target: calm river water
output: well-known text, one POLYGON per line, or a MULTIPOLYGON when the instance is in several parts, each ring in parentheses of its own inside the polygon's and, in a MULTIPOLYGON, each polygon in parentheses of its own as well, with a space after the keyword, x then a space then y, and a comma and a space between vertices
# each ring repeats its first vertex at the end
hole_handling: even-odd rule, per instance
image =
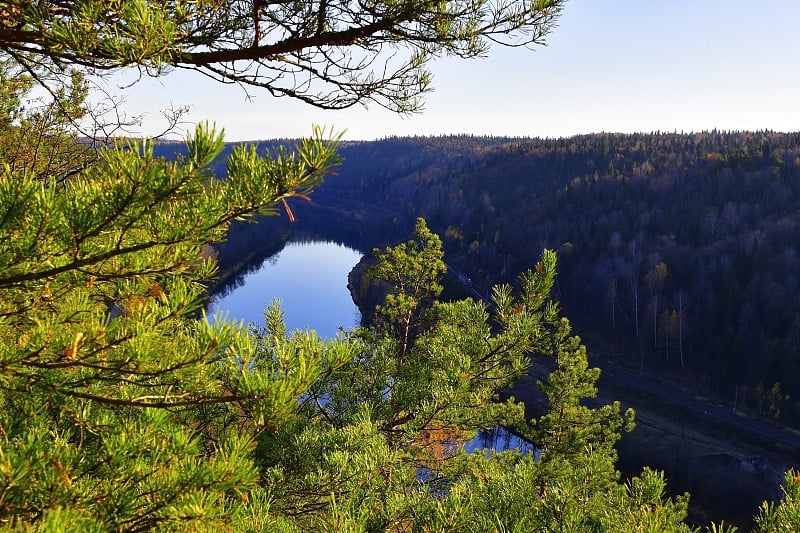
POLYGON ((223 296, 214 298, 210 308, 210 314, 220 311, 227 313, 229 319, 243 320, 245 324, 264 324, 263 311, 275 299, 280 299, 288 331, 307 328, 315 330, 320 337, 333 338, 340 327, 350 329, 358 325, 361 317, 347 288, 347 276, 363 255, 352 249, 335 243, 315 241, 311 242, 289 242, 280 252, 264 262, 260 269, 246 276, 242 285, 223 296))
MULTIPOLYGON (((320 337, 333 338, 341 327, 351 329, 360 323, 360 315, 347 288, 348 274, 361 258, 362 254, 348 247, 328 242, 315 241, 311 242, 289 242, 282 251, 268 259, 258 270, 246 276, 242 285, 223 296, 214 298, 209 310, 211 314, 220 311, 227 313, 229 318, 264 326, 263 312, 265 307, 276 298, 280 299, 288 331, 307 328, 315 330, 320 337)), ((534 446, 501 428, 483 432, 471 442, 466 443, 465 448, 470 452, 488 448, 501 449, 518 448, 524 451, 532 451, 534 446)))

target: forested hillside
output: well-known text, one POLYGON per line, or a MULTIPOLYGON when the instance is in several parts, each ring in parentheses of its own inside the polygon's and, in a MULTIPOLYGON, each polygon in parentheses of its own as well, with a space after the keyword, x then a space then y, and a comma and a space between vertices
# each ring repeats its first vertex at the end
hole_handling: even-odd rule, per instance
POLYGON ((563 306, 593 347, 621 356, 626 363, 653 373, 681 377, 703 392, 737 404, 737 408, 800 424, 800 295, 798 291, 798 244, 800 240, 800 134, 713 131, 700 133, 599 134, 561 139, 518 139, 457 136, 432 138, 390 138, 375 142, 345 144, 340 151, 345 160, 338 176, 329 178, 320 192, 381 205, 406 216, 424 215, 433 229, 442 234, 450 257, 483 284, 511 280, 534 263, 545 246, 559 250, 559 289, 563 306))

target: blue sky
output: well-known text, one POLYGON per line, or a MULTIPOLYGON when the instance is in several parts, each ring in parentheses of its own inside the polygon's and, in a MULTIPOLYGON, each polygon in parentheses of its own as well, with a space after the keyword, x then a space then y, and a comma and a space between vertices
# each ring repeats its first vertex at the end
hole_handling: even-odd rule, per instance
MULTIPOLYGON (((301 103, 256 92, 254 100, 248 102, 241 88, 219 85, 195 73, 175 72, 159 79, 144 79, 123 92, 128 114, 146 114, 142 134, 153 134, 163 126, 157 110, 172 105, 191 105, 190 122, 209 120, 225 128, 228 141, 307 136, 313 123, 347 131, 345 138, 367 140, 392 135, 478 134, 553 137, 603 131, 626 132, 770 129, 784 131, 800 131, 800 0, 570 0, 546 46, 534 50, 493 48, 487 59, 467 60, 444 59, 432 64, 434 92, 427 96, 424 113, 403 118, 376 106, 334 112, 317 110, 301 103)), ((126 76, 116 76, 109 83, 119 85, 125 83, 126 76)))

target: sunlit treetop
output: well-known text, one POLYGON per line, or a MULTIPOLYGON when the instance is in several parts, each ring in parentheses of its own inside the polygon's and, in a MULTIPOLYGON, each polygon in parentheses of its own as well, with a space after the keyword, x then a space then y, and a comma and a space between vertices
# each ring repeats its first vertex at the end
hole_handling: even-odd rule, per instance
POLYGON ((421 110, 423 94, 431 87, 427 62, 443 55, 470 58, 485 55, 492 42, 515 47, 542 44, 567 0, 467 0, 445 1, 411 0, 328 0, 310 1, 278 0, 124 0, 43 1, 13 0, 0 2, 0 49, 31 67, 49 60, 61 65, 79 65, 99 72, 130 66, 154 76, 174 68, 196 70, 220 82, 265 89, 274 96, 289 96, 321 108, 338 109, 371 102, 401 113, 421 110))

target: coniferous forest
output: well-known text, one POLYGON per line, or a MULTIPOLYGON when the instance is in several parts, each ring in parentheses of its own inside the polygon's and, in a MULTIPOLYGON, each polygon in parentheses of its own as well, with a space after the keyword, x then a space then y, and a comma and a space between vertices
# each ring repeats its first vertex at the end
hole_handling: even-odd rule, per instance
MULTIPOLYGON (((481 58, 491 46, 539 46, 555 28, 564 0, 511 1, 329 0, 314 2, 230 0, 10 1, 0 3, 0 528, 11 531, 476 532, 733 532, 719 520, 688 523, 689 494, 667 495, 664 474, 647 467, 624 479, 617 468, 617 443, 636 425, 636 413, 615 399, 597 399, 599 374, 567 315, 572 315, 591 345, 723 397, 734 389, 748 409, 796 424, 798 334, 795 201, 799 156, 796 136, 764 132, 587 136, 554 140, 447 137, 343 143, 341 134, 314 126, 309 137, 285 146, 226 145, 221 130, 204 122, 190 127, 180 149, 138 137, 119 100, 101 88, 102 74, 131 69, 156 79, 178 69, 329 110, 371 103, 401 114, 419 111, 431 84, 427 64, 443 56, 481 58), (279 304, 264 308, 264 327, 250 327, 204 312, 211 290, 280 245, 284 230, 241 225, 279 215, 295 221, 295 200, 354 202, 412 226, 377 249, 366 277, 386 289, 372 322, 326 341, 311 331, 287 331, 279 304), (448 258, 490 290, 486 299, 442 297, 448 258), (508 427, 535 445, 534 451, 465 448, 482 430, 508 427), (544 409, 535 415, 504 393, 535 367, 547 369, 534 384, 544 409)), ((788 468, 778 499, 764 502, 742 526, 766 533, 800 529, 800 475, 788 468)), ((183 121, 181 109, 167 113, 168 133, 183 121)), ((370 225, 357 234, 367 242, 380 226, 370 225)))
POLYGON ((683 379, 691 387, 758 414, 800 425, 800 266, 799 259, 800 137, 797 133, 712 131, 699 133, 599 134, 561 139, 523 139, 471 137, 397 138, 342 146, 343 164, 338 176, 329 179, 319 192, 391 207, 403 215, 423 216, 442 237, 450 258, 484 285, 509 281, 534 262, 541 248, 556 249, 559 256, 558 295, 564 308, 596 351, 616 356, 629 366, 683 379))

